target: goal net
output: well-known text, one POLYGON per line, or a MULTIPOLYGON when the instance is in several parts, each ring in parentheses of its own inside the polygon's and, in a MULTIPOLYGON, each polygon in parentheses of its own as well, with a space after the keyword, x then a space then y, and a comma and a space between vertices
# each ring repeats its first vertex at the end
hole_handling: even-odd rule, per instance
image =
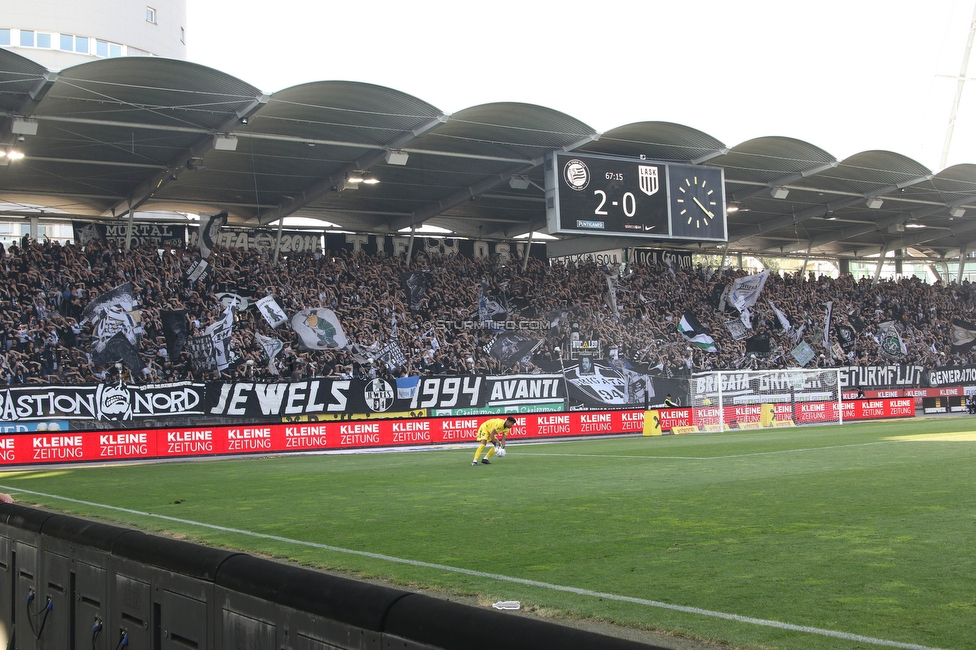
POLYGON ((694 374, 690 380, 689 395, 692 423, 701 431, 712 431, 812 424, 838 424, 843 422, 843 408, 839 369, 834 368, 754 371, 724 371, 694 374))

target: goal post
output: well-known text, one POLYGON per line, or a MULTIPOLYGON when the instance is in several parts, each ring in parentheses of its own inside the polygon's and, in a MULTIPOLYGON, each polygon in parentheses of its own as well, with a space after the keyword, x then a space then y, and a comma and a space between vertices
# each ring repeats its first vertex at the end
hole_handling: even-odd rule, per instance
POLYGON ((812 369, 720 371, 692 374, 688 393, 691 412, 691 423, 701 431, 719 431, 813 424, 843 424, 842 388, 840 384, 840 370, 836 368, 814 368, 812 369))

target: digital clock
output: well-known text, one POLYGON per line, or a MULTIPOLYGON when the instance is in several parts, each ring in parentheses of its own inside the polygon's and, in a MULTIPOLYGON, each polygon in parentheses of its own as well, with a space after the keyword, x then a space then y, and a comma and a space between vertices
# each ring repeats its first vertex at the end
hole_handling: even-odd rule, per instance
POLYGON ((726 236, 723 172, 722 168, 672 164, 629 158, 622 158, 555 152, 546 162, 547 224, 550 233, 609 234, 637 237, 725 241, 726 236))

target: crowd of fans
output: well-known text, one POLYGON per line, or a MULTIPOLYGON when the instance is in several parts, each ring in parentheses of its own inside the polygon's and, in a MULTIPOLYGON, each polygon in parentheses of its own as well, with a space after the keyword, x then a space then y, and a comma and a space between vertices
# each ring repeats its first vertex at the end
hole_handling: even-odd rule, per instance
POLYGON ((9 385, 37 383, 77 384, 117 379, 116 364, 94 365, 91 353, 91 325, 81 318, 87 302, 118 285, 131 282, 138 300, 143 331, 139 349, 144 366, 142 375, 126 378, 139 383, 247 378, 268 380, 331 376, 364 378, 424 374, 535 372, 557 358, 554 349, 568 350, 571 338, 600 341, 604 353, 614 347, 621 358, 667 375, 711 369, 799 367, 790 352, 797 344, 770 306, 770 298, 791 322, 792 333, 805 324, 804 337, 817 354, 811 365, 919 364, 929 367, 976 364, 976 352, 953 353, 950 338, 952 318, 972 319, 976 284, 926 284, 913 277, 893 281, 772 274, 754 309, 749 335, 769 333, 772 351, 765 357, 746 355, 745 339, 734 340, 725 322, 739 316, 731 307, 722 315, 707 300, 714 286, 748 274, 744 271, 660 266, 604 267, 589 263, 567 265, 530 258, 526 267, 493 259, 415 255, 410 264, 401 257, 372 257, 343 250, 281 257, 276 265, 268 252, 218 248, 210 255, 211 273, 203 280, 189 281, 184 275, 196 255, 190 250, 157 250, 156 246, 121 251, 94 240, 83 246, 25 240, 0 251, 0 382, 9 385), (223 288, 258 298, 271 294, 288 315, 304 308, 334 309, 352 346, 342 350, 304 350, 287 324, 273 329, 254 306, 236 313, 232 346, 240 361, 222 372, 194 372, 188 353, 169 354, 159 312, 185 309, 189 336, 196 336, 221 317, 223 306, 215 294, 223 288), (496 332, 479 327, 479 297, 501 298, 521 335, 544 339, 531 359, 506 366, 488 351, 496 332), (839 358, 822 345, 827 302, 833 302, 832 324, 845 323, 852 314, 864 323, 853 345, 839 358), (707 352, 692 346, 676 329, 684 311, 691 310, 714 337, 718 352, 707 352), (907 352, 899 359, 882 354, 879 324, 896 321, 907 352), (376 359, 378 351, 392 339, 394 326, 407 363, 394 368, 376 359), (255 338, 255 332, 281 339, 286 346, 272 364, 255 338), (427 285, 419 300, 405 289, 402 279, 407 273, 423 273, 427 285))

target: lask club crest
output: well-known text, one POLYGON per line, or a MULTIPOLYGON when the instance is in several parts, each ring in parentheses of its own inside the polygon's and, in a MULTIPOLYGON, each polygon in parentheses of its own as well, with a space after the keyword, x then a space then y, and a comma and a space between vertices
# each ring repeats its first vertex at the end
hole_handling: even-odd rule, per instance
POLYGON ((649 196, 656 194, 659 190, 659 171, 658 166, 638 165, 639 179, 639 186, 642 192, 649 196))

